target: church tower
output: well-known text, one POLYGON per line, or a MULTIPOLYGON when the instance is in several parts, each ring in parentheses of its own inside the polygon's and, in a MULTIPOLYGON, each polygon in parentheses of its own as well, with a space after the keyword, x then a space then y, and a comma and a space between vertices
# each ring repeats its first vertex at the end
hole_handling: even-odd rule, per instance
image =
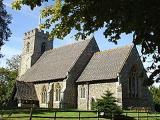
POLYGON ((42 30, 40 30, 36 28, 30 31, 25 33, 24 36, 24 45, 21 57, 21 60, 19 73, 19 77, 23 75, 31 66, 35 64, 35 63, 44 52, 53 48, 53 41, 48 41, 48 35, 49 35, 47 31, 46 33, 42 30))

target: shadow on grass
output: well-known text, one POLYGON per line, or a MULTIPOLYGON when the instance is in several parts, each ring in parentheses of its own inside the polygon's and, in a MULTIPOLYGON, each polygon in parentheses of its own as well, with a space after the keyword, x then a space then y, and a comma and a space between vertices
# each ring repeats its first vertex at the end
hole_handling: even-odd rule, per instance
POLYGON ((114 120, 137 120, 135 118, 127 116, 121 115, 116 115, 114 118, 114 120))
MULTIPOLYGON (((6 109, 0 109, 0 115, 7 114, 30 114, 31 108, 10 108, 12 109, 8 108, 4 108, 6 109)), ((54 113, 56 111, 64 111, 60 109, 56 109, 52 108, 51 109, 47 108, 34 108, 32 114, 37 115, 35 114, 39 114, 54 113)), ((73 109, 72 111, 74 111, 73 109)))

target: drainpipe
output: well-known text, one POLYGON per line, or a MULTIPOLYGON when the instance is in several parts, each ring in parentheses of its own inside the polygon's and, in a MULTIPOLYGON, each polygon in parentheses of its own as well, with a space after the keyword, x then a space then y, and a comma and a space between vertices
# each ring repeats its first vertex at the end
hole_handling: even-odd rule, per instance
POLYGON ((89 82, 87 82, 87 110, 89 110, 89 82))
POLYGON ((122 106, 122 84, 120 82, 120 74, 118 72, 117 76, 118 82, 116 85, 117 89, 116 92, 117 96, 116 94, 117 98, 119 98, 120 101, 118 101, 118 105, 122 106), (121 90, 121 91, 120 92, 120 90, 121 90))
POLYGON ((120 77, 119 73, 117 73, 117 78, 120 85, 120 77))
POLYGON ((63 81, 63 87, 61 91, 61 97, 60 104, 60 108, 64 108, 62 109, 66 108, 66 103, 64 102, 67 102, 63 100, 65 100, 64 95, 65 89, 66 91, 66 86, 67 82, 66 81, 69 77, 70 76, 70 72, 67 72, 65 79, 63 81))

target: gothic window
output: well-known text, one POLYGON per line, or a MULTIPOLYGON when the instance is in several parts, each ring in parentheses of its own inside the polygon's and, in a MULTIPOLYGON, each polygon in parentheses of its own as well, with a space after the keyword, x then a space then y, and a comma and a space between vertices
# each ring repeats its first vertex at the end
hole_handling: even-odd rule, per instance
POLYGON ((128 86, 129 90, 129 97, 132 98, 137 98, 138 96, 138 79, 137 75, 138 75, 135 65, 131 70, 129 77, 129 82, 128 86))
POLYGON ((46 43, 44 41, 41 46, 41 54, 43 54, 45 52, 46 48, 46 43))
POLYGON ((80 89, 80 98, 85 98, 85 88, 83 84, 80 89))
POLYGON ((61 97, 61 87, 59 83, 58 82, 55 86, 55 101, 60 101, 61 97))
POLYGON ((29 52, 30 48, 30 43, 28 42, 26 46, 26 52, 29 52))
POLYGON ((41 94, 41 99, 42 103, 47 103, 47 91, 45 86, 43 86, 41 94))

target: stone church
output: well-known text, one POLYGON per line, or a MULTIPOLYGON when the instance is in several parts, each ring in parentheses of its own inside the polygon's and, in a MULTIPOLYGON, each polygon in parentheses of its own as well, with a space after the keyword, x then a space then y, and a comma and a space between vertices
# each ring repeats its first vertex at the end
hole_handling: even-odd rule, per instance
POLYGON ((121 47, 104 51, 100 51, 95 39, 82 40, 69 45, 57 48, 53 48, 53 41, 47 41, 48 34, 43 31, 38 29, 34 29, 24 34, 24 44, 23 51, 21 57, 21 63, 19 73, 19 77, 16 83, 16 89, 15 98, 18 102, 19 107, 35 104, 40 107, 51 108, 75 108, 87 110, 91 110, 91 103, 102 96, 107 90, 111 91, 117 99, 117 104, 123 107, 150 107, 151 103, 150 95, 148 89, 144 84, 144 83, 147 78, 147 76, 137 50, 134 45, 128 45, 121 47))

